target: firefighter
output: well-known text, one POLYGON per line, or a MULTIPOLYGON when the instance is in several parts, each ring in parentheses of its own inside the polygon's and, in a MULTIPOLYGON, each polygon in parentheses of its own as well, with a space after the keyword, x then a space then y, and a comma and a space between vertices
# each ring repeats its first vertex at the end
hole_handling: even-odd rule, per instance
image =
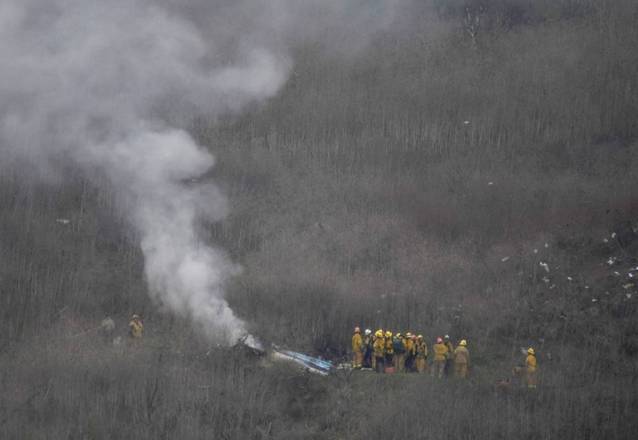
POLYGON ((407 331, 405 341, 405 347, 406 351, 405 356, 405 370, 408 372, 412 372, 414 369, 414 357, 415 351, 413 335, 407 331))
POLYGON ((363 348, 364 354, 362 368, 372 368, 373 339, 372 332, 369 328, 364 331, 363 344, 363 348))
POLYGON ((468 374, 468 369, 470 360, 470 356, 467 347, 467 342, 465 339, 460 341, 459 346, 455 349, 454 354, 454 371, 455 377, 462 379, 466 379, 468 374))
POLYGON ((445 368, 446 362, 449 357, 449 352, 447 347, 444 343, 442 337, 437 337, 436 342, 433 347, 434 355, 434 359, 431 372, 432 376, 438 377, 439 379, 443 377, 445 368))
POLYGON ((537 386, 537 373, 538 367, 534 349, 531 346, 527 351, 525 376, 526 378, 527 387, 534 390, 537 386))
POLYGON ((377 373, 383 373, 384 371, 385 342, 383 331, 380 329, 375 332, 375 337, 373 345, 374 363, 375 363, 374 367, 377 373))
POLYGON ((444 373, 446 377, 451 376, 453 371, 454 365, 454 354, 455 350, 450 338, 450 337, 447 333, 444 337, 444 343, 448 351, 448 356, 446 360, 445 365, 444 373))
POLYGON ((405 339, 401 333, 396 333, 393 339, 394 361, 395 372, 403 372, 405 365, 405 355, 406 351, 405 344, 405 339))
POLYGON ((354 333, 352 337, 353 364, 353 369, 359 369, 362 367, 363 353, 363 340, 361 334, 360 328, 358 326, 354 328, 354 333))
POLYGON ((394 351, 393 346, 393 335, 391 331, 387 330, 385 334, 385 364, 386 372, 393 372, 394 351))
POLYGON ((133 314, 129 323, 129 336, 134 340, 142 338, 144 330, 144 326, 142 321, 139 315, 133 314))
POLYGON ((426 343, 422 335, 418 335, 416 342, 416 348, 415 346, 416 356, 416 369, 418 373, 423 373, 427 372, 428 366, 427 362, 428 352, 428 348, 426 343))

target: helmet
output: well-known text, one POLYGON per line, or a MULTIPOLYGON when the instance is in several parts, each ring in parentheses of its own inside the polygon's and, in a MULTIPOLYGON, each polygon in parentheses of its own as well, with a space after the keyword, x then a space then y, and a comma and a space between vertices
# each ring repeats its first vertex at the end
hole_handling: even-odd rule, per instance
POLYGON ((464 339, 460 341, 459 345, 462 346, 467 346, 467 341, 464 339))
POLYGON ((442 343, 443 341, 444 340, 440 337, 437 337, 436 342, 438 343, 442 343))
POLYGON ((138 319, 140 318, 139 315, 135 314, 134 313, 131 317, 131 319, 138 319))
POLYGON ((354 329, 354 333, 360 333, 360 327, 356 326, 354 329))
POLYGON ((533 348, 531 346, 529 349, 528 347, 527 353, 533 355, 535 354, 535 352, 533 348))
POLYGON ((417 339, 417 336, 416 335, 412 335, 411 338, 413 341, 417 339))
POLYGON ((449 340, 450 338, 450 337, 447 333, 444 337, 445 340, 449 340))
POLYGON ((418 338, 420 340, 424 339, 423 338, 423 335, 418 335, 417 339, 418 338))
POLYGON ((406 332, 405 336, 407 337, 405 338, 411 338, 412 336, 411 332, 406 332))
POLYGON ((365 331, 365 335, 369 335, 373 332, 369 329, 366 329, 365 331))
POLYGON ((402 336, 403 335, 399 332, 394 335, 398 338, 401 338, 402 336))
POLYGON ((383 333, 382 330, 377 330, 375 333, 375 337, 379 338, 383 337, 383 333))
POLYGON ((392 332, 389 330, 388 329, 385 333, 385 336, 389 338, 390 337, 392 337, 392 332))

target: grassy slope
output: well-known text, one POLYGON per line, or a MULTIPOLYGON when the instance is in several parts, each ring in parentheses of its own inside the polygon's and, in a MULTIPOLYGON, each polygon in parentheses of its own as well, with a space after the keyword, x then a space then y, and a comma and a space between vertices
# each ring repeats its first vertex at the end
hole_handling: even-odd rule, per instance
POLYGON ((230 218, 211 228, 211 238, 246 267, 228 290, 231 303, 265 339, 339 358, 345 353, 352 324, 420 330, 430 338, 442 332, 469 339, 476 364, 473 386, 446 389, 418 378, 341 377, 323 380, 276 368, 260 371, 240 354, 212 351, 182 322, 157 311, 146 298, 139 251, 106 189, 97 190, 79 175, 47 186, 26 182, 23 176, 1 175, 1 294, 0 345, 2 349, 0 428, 7 437, 29 438, 182 437, 253 438, 290 438, 343 438, 496 437, 627 438, 633 431, 637 337, 635 301, 625 297, 626 268, 636 264, 635 246, 622 240, 604 244, 602 238, 637 215, 634 197, 638 100, 636 7, 629 2, 600 2, 599 8, 584 15, 562 16, 552 9, 529 25, 496 26, 479 34, 476 47, 468 41, 454 16, 416 18, 409 31, 379 35, 368 52, 334 54, 329 48, 308 44, 298 49, 294 74, 280 95, 245 116, 215 124, 200 120, 192 131, 215 151, 220 163, 213 176, 222 184, 234 207, 230 218), (518 347, 529 344, 539 346, 546 387, 536 396, 494 394, 490 385, 518 361, 518 347), (146 347, 133 355, 97 345, 90 330, 105 315, 114 315, 121 330, 130 311, 143 311, 149 331, 146 347), (538 263, 542 258, 552 269, 548 284, 538 263), (611 268, 604 261, 613 254, 623 260, 611 268), (56 218, 70 218, 69 226, 56 222, 56 218))

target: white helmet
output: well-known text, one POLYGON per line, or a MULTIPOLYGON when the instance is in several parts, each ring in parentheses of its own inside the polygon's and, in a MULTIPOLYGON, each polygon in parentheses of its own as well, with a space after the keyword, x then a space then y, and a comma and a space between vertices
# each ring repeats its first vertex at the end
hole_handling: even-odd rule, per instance
POLYGON ((371 329, 365 329, 365 335, 371 335, 372 333, 371 329))

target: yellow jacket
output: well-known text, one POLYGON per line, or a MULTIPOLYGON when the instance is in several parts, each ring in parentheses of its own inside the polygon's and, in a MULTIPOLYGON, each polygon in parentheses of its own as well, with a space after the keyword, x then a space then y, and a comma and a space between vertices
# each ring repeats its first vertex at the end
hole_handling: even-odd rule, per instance
POLYGON ((415 347, 414 346, 414 341, 408 338, 406 338, 404 342, 404 345, 406 350, 406 354, 409 355, 413 355, 415 347))
POLYGON ((427 358, 428 354, 428 349, 427 345, 425 341, 420 342, 420 344, 417 340, 416 347, 416 355, 421 358, 427 358))
POLYGON ((362 348, 362 338, 360 334, 361 333, 355 333, 352 337, 352 350, 355 352, 360 352, 362 348))
POLYGON ((454 362, 457 364, 469 364, 470 356, 469 352, 466 347, 462 346, 459 346, 455 349, 454 354, 454 362))
POLYGON ((385 341, 385 353, 388 354, 392 354, 394 353, 393 346, 393 342, 392 338, 387 338, 385 341))
POLYGON ((441 343, 438 343, 434 344, 433 348, 435 355, 434 360, 437 361, 443 361, 447 359, 448 355, 448 349, 445 344, 441 343))
POLYGON ((376 338, 374 341, 373 346, 374 356, 377 357, 383 357, 385 353, 385 339, 383 338, 376 338))
POLYGON ((141 338, 143 333, 143 329, 144 329, 142 322, 138 320, 132 320, 129 322, 130 334, 133 338, 141 338))
POLYGON ((535 372, 537 368, 537 360, 535 356, 530 354, 529 354, 526 359, 526 363, 527 371, 531 373, 535 372))

